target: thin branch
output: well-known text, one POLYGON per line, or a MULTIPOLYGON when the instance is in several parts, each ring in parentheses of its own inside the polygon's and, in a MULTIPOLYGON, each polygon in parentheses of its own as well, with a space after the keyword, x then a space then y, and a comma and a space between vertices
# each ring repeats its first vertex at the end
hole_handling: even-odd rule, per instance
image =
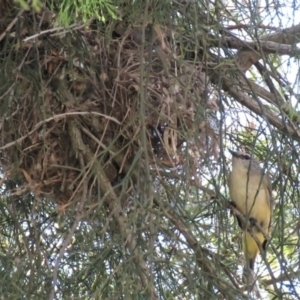
POLYGON ((279 29, 276 31, 272 33, 262 36, 261 40, 270 41, 282 44, 286 44, 293 45, 299 43, 300 37, 300 24, 287 28, 283 29, 279 29))
MULTIPOLYGON (((239 50, 236 56, 237 61, 243 71, 247 70, 260 59, 265 55, 272 53, 277 53, 282 55, 286 54, 287 55, 293 56, 299 53, 299 48, 295 48, 295 45, 299 42, 300 38, 300 24, 284 29, 278 29, 276 32, 262 36, 254 43, 254 47, 249 47, 251 45, 247 42, 242 42, 249 48, 239 50)), ((238 38, 235 38, 235 43, 237 43, 238 38)))
POLYGON ((249 109, 254 112, 258 115, 266 118, 268 122, 279 130, 284 133, 288 133, 294 140, 300 141, 300 129, 291 123, 290 122, 291 126, 277 116, 270 110, 266 106, 265 108, 257 103, 252 97, 248 96, 245 92, 241 87, 237 85, 233 85, 231 80, 224 77, 223 80, 224 84, 223 85, 224 90, 228 91, 236 100, 249 109))
POLYGON ((151 300, 157 300, 158 296, 154 286, 149 278, 151 277, 150 271, 140 252, 131 229, 128 226, 127 220, 117 196, 112 186, 103 169, 101 164, 97 162, 96 157, 87 145, 83 141, 80 130, 75 122, 70 123, 70 132, 73 148, 77 152, 82 154, 86 163, 92 165, 97 168, 97 173, 98 181, 100 185, 100 189, 104 194, 103 198, 109 207, 112 215, 117 223, 120 233, 124 240, 124 244, 131 254, 133 260, 138 270, 140 270, 139 275, 143 288, 148 291, 151 300))
MULTIPOLYGON (((265 53, 268 54, 274 53, 282 55, 288 55, 292 57, 297 55, 300 53, 300 49, 296 48, 291 45, 284 44, 280 44, 275 42, 267 41, 263 41, 263 40, 258 44, 257 42, 249 41, 242 41, 241 39, 234 37, 224 37, 221 41, 224 46, 228 48, 234 49, 238 49, 243 52, 248 51, 254 52, 259 57, 261 56, 259 52, 258 53, 259 49, 265 53)), ((217 46, 219 42, 215 41, 216 45, 217 46)))
POLYGON ((9 33, 20 17, 25 11, 24 9, 20 11, 17 15, 11 22, 7 27, 5 31, 0 35, 0 41, 2 41, 5 36, 9 33))
POLYGON ((49 296, 49 300, 53 300, 55 296, 55 291, 57 284, 59 269, 59 265, 64 255, 67 248, 70 244, 73 236, 75 232, 78 227, 79 223, 84 215, 83 209, 84 205, 88 198, 87 195, 87 184, 84 184, 84 187, 82 195, 80 200, 77 204, 77 210, 76 208, 77 213, 73 224, 71 228, 65 238, 62 245, 57 258, 56 259, 53 271, 52 280, 52 286, 51 291, 49 296))
MULTIPOLYGON (((269 274, 271 278, 271 279, 268 284, 273 284, 273 287, 275 291, 279 294, 280 294, 280 292, 276 284, 276 279, 272 270, 266 258, 266 254, 264 250, 263 252, 262 245, 255 234, 254 233, 252 228, 248 226, 247 225, 249 221, 249 218, 248 218, 244 215, 237 209, 233 206, 231 204, 230 209, 240 220, 243 228, 246 228, 249 233, 255 241, 258 247, 264 261, 269 274)), ((254 225, 257 229, 260 233, 261 232, 266 240, 269 240, 270 238, 264 231, 257 221, 254 225)), ((278 258, 279 254, 273 245, 269 245, 278 258)), ((291 276, 287 273, 285 273, 285 280, 290 280, 291 283, 291 276)))
MULTIPOLYGON (((293 279, 299 279, 300 274, 300 270, 296 271, 291 274, 284 273, 279 275, 278 277, 274 278, 261 280, 261 283, 266 286, 271 285, 277 284, 277 283, 285 281, 291 281, 293 279)), ((291 267, 291 270, 293 270, 293 267, 291 267)))
MULTIPOLYGON (((155 199, 154 202, 163 212, 170 221, 174 224, 177 229, 185 238, 190 248, 194 250, 196 257, 197 264, 205 271, 207 276, 211 277, 214 285, 220 292, 224 297, 229 296, 229 286, 225 284, 220 276, 220 270, 215 269, 216 265, 214 263, 210 263, 211 261, 208 256, 216 257, 216 254, 213 254, 208 250, 204 248, 199 245, 197 240, 189 229, 182 221, 180 217, 172 208, 169 204, 160 200, 155 199)), ((216 258, 223 270, 231 281, 234 287, 238 290, 240 290, 239 286, 235 279, 225 265, 221 263, 221 258, 216 258)))
MULTIPOLYGON (((238 24, 225 27, 223 28, 227 30, 246 29, 252 29, 254 27, 253 24, 242 24, 240 23, 238 24)), ((258 24, 260 25, 256 25, 255 28, 263 29, 276 30, 279 28, 277 27, 273 27, 273 26, 258 24)))
MULTIPOLYGON (((58 32, 64 30, 63 33, 66 33, 65 28, 66 27, 57 27, 53 28, 42 31, 41 32, 25 38, 24 37, 23 42, 31 41, 29 40, 35 39, 41 36, 49 33, 58 32)), ((81 24, 74 23, 68 26, 69 31, 71 29, 75 30, 80 29, 85 27, 87 25, 81 24)), ((61 32, 60 34, 62 34, 61 32)))
POLYGON ((78 115, 91 115, 89 114, 100 116, 112 121, 120 125, 122 124, 119 121, 112 117, 96 112, 66 112, 66 113, 55 115, 47 119, 41 121, 34 126, 34 129, 33 129, 27 134, 21 137, 16 140, 9 143, 1 147, 0 146, 0 150, 3 150, 21 142, 25 139, 31 135, 36 131, 43 125, 48 122, 55 120, 57 121, 58 120, 67 117, 65 116, 78 115))

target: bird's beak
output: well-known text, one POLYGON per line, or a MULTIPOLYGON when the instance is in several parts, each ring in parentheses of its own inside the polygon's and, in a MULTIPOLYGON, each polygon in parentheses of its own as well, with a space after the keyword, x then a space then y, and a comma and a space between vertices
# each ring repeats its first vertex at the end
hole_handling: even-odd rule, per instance
POLYGON ((238 153, 230 149, 227 150, 231 153, 232 156, 237 157, 238 157, 238 153))

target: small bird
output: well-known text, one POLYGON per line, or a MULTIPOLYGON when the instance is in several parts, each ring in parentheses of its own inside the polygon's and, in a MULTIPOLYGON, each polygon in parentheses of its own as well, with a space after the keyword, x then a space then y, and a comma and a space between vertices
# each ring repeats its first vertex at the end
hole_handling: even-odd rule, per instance
POLYGON ((244 275, 249 267, 252 273, 256 257, 260 249, 266 250, 267 241, 264 235, 268 235, 270 228, 272 213, 271 185, 267 175, 265 175, 258 162, 252 158, 249 154, 229 150, 232 155, 232 170, 228 178, 228 183, 232 204, 239 212, 245 216, 245 220, 250 220, 245 225, 245 221, 243 220, 237 215, 238 224, 243 230, 243 241, 242 239, 243 250, 246 262, 246 268, 244 268, 244 275), (255 224, 258 224, 264 232, 264 234, 255 226, 255 224), (256 241, 248 230, 251 226, 253 236, 255 236, 256 241), (260 242, 261 246, 258 245, 256 240, 260 242))

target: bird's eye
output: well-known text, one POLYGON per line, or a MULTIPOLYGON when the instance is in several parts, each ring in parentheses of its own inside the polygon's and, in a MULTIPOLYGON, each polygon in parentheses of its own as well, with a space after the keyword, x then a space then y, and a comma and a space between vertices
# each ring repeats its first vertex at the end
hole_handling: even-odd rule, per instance
POLYGON ((244 154, 242 158, 246 160, 250 160, 250 155, 246 154, 245 155, 244 154))

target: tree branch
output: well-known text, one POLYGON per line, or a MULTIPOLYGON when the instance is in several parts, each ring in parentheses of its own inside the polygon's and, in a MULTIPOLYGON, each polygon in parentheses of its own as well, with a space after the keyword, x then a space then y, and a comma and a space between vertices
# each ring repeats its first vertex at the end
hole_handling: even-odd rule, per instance
POLYGON ((71 137, 73 149, 84 157, 86 164, 92 166, 94 170, 97 170, 98 181, 100 185, 100 189, 104 195, 103 198, 115 220, 118 226, 118 228, 123 239, 125 247, 130 251, 132 258, 138 270, 140 270, 139 275, 143 288, 148 291, 149 299, 153 300, 157 300, 158 296, 150 277, 150 271, 140 252, 131 229, 127 226, 127 220, 117 196, 100 163, 96 159, 96 155, 91 150, 83 141, 80 130, 75 121, 69 121, 69 133, 71 137))
MULTIPOLYGON (((300 141, 300 129, 290 123, 290 126, 283 120, 274 114, 272 111, 260 104, 251 97, 244 92, 243 88, 237 85, 233 85, 231 80, 225 75, 223 78, 223 89, 228 92, 239 102, 258 115, 265 117, 268 122, 279 130, 284 133, 288 133, 293 139, 300 141)), ((220 76, 219 72, 218 74, 214 74, 218 77, 220 76)))
MULTIPOLYGON (((299 42, 300 36, 300 24, 284 29, 279 29, 275 32, 265 35, 261 37, 254 43, 254 47, 249 47, 247 50, 243 49, 239 50, 236 56, 236 60, 239 65, 243 71, 247 70, 260 59, 265 55, 272 53, 277 53, 277 54, 294 56, 298 53, 299 49, 295 48, 295 44, 299 42), (296 49, 298 51, 293 51, 296 49)), ((243 44, 249 46, 253 44, 248 42, 243 44)))
POLYGON ((216 270, 216 263, 211 263, 211 258, 214 258, 218 261, 218 266, 222 266, 222 269, 226 274, 236 289, 240 289, 238 284, 235 279, 225 265, 221 261, 220 257, 216 258, 216 254, 213 254, 208 250, 200 246, 196 238, 183 222, 180 217, 172 208, 169 204, 160 200, 154 199, 154 203, 161 209, 165 215, 174 225, 177 229, 185 238, 190 248, 194 250, 196 257, 196 261, 199 266, 205 271, 207 276, 211 277, 211 279, 214 285, 220 292, 224 297, 228 297, 230 294, 229 286, 224 283, 221 277, 220 269, 216 270), (208 256, 212 257, 210 258, 208 256))
MULTIPOLYGON (((251 41, 242 41, 241 39, 234 37, 225 37, 222 39, 222 43, 225 47, 233 49, 238 49, 241 51, 245 52, 249 51, 253 52, 258 56, 260 57, 259 49, 265 53, 267 54, 276 53, 281 55, 285 55, 294 56, 300 53, 300 49, 286 44, 281 44, 274 42, 261 40, 259 43, 251 41)), ((218 41, 215 42, 216 46, 219 46, 218 41)))

